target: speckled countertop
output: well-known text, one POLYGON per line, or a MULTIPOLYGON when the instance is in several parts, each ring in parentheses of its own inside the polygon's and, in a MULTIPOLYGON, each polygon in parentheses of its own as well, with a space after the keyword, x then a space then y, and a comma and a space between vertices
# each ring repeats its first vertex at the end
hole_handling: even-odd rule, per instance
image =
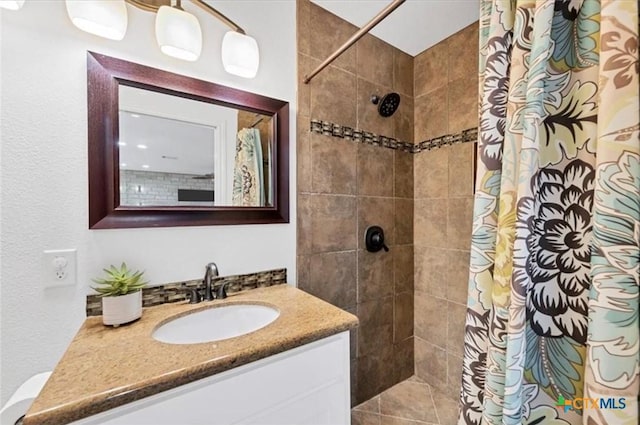
POLYGON ((64 424, 260 359, 356 327, 358 322, 357 317, 289 285, 284 284, 232 294, 224 300, 196 304, 178 303, 145 308, 141 319, 134 323, 116 328, 104 327, 101 316, 87 318, 24 419, 24 425, 51 425, 64 424), (281 313, 275 321, 263 328, 240 337, 215 342, 184 345, 163 344, 151 338, 153 331, 168 320, 190 312, 222 305, 248 303, 261 304, 277 308, 281 313))

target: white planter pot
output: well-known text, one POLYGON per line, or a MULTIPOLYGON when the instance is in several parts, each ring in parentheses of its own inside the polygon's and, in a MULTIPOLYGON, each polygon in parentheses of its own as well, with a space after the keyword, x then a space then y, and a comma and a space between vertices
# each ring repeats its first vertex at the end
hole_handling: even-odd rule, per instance
POLYGON ((142 316, 142 290, 125 295, 112 297, 102 297, 103 324, 110 325, 116 326, 134 321, 142 316))

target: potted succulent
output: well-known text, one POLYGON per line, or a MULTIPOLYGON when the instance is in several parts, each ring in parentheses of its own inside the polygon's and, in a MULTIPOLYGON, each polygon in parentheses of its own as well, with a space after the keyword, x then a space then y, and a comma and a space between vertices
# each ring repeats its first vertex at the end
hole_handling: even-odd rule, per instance
POLYGON ((142 316, 142 288, 148 283, 142 280, 143 272, 139 271, 134 272, 128 269, 127 265, 123 262, 120 268, 111 265, 108 269, 104 269, 106 277, 99 279, 93 279, 99 286, 92 288, 99 293, 102 298, 102 302, 103 324, 117 326, 136 320, 142 316))

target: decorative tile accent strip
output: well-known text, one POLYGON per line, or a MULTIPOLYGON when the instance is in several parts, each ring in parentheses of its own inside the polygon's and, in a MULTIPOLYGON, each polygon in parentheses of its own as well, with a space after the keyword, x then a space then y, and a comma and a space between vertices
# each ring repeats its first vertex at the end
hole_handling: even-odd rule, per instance
MULTIPOLYGON (((222 283, 228 284, 227 289, 228 294, 263 287, 267 287, 279 284, 286 284, 287 280, 287 274, 286 269, 275 269, 272 270, 240 275, 228 276, 220 276, 213 279, 213 285, 217 286, 222 283)), ((147 307, 170 303, 180 302, 185 300, 189 291, 202 285, 202 279, 181 282, 177 282, 143 288, 143 307, 147 307)), ((96 316, 102 314, 102 306, 101 297, 95 294, 87 295, 86 316, 96 316)))
POLYGON ((355 142, 397 150, 402 150, 411 154, 415 146, 411 143, 395 139, 360 130, 354 129, 350 127, 319 120, 311 120, 310 129, 313 132, 329 136, 351 140, 355 142))
POLYGON ((422 151, 435 149, 445 146, 461 143, 472 142, 476 142, 478 134, 477 128, 473 128, 465 130, 458 134, 446 135, 436 138, 427 140, 416 144, 387 137, 341 125, 325 121, 312 119, 310 122, 310 131, 329 136, 351 140, 357 143, 367 144, 412 153, 418 153, 422 151))

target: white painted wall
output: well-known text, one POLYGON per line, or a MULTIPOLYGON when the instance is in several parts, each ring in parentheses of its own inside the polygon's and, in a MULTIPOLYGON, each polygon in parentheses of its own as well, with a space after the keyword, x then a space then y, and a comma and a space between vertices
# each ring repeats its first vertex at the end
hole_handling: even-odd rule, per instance
POLYGON ((0 165, 1 201, 1 266, 0 283, 1 405, 22 382, 36 372, 53 369, 84 319, 85 298, 91 278, 99 274, 103 266, 125 260, 133 267, 144 269, 152 284, 202 277, 205 263, 215 260, 224 275, 282 267, 288 268, 290 282, 295 284, 295 101, 296 79, 295 1, 211 1, 219 10, 228 15, 258 40, 261 53, 261 67, 256 79, 248 80, 226 74, 220 61, 219 50, 226 27, 186 1, 184 6, 199 18, 203 29, 203 55, 193 64, 164 56, 157 47, 154 37, 154 15, 129 7, 129 27, 125 40, 118 42, 101 39, 76 29, 68 20, 63 0, 28 0, 19 12, 0 11, 1 69, 0 87, 1 139, 0 165), (291 223, 277 225, 227 226, 116 230, 88 230, 87 159, 86 50, 93 51, 289 101, 291 122, 291 223), (44 290, 39 282, 42 250, 60 248, 78 248, 78 286, 44 290))

